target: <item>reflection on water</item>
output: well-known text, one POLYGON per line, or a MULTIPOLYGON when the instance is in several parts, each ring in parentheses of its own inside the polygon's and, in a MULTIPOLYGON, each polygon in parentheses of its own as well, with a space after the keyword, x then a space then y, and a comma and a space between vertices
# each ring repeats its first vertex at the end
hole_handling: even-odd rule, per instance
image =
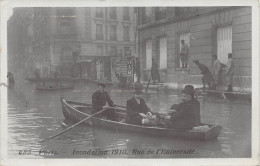
MULTIPOLYGON (((95 90, 97 86, 81 83, 77 83, 74 89, 70 90, 51 92, 39 92, 34 90, 34 84, 28 83, 21 88, 16 87, 8 92, 8 153, 10 157, 21 158, 121 158, 194 158, 229 157, 251 157, 251 105, 244 102, 228 102, 217 99, 199 99, 201 104, 201 118, 203 122, 222 125, 223 129, 218 139, 210 141, 197 141, 159 137, 153 137, 139 134, 129 133, 120 133, 116 131, 108 130, 81 125, 74 128, 52 140, 40 143, 40 141, 61 131, 74 124, 73 122, 64 122, 64 118, 61 109, 60 97, 81 102, 91 102, 91 95, 95 90), (178 150, 194 151, 192 153, 186 154, 177 154, 178 150), (28 150, 24 155, 25 150, 28 150), (29 150, 30 154, 27 154, 29 150)), ((156 112, 165 112, 171 105, 180 101, 178 93, 161 93, 144 96, 149 106, 156 112)), ((133 95, 127 91, 108 88, 112 98, 117 105, 125 105, 126 100, 133 95)))

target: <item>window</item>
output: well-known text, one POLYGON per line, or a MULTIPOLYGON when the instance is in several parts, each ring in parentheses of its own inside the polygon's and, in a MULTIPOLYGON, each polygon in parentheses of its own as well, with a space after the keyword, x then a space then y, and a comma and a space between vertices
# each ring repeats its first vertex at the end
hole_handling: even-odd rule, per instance
POLYGON ((129 13, 129 7, 124 7, 123 10, 123 20, 130 20, 129 13))
POLYGON ((96 7, 96 17, 99 18, 103 18, 103 8, 99 7, 96 7))
POLYGON ((111 46, 110 49, 110 55, 117 55, 117 47, 115 46, 111 46))
POLYGON ((117 40, 116 29, 116 25, 111 25, 110 28, 110 40, 112 41, 116 41, 117 40))
POLYGON ((124 47, 125 56, 131 56, 131 52, 130 47, 124 47))
POLYGON ((103 24, 96 24, 96 39, 99 40, 103 40, 103 24))
POLYGON ((152 40, 147 40, 146 43, 146 69, 151 69, 152 59, 152 40))
POLYGON ((220 62, 226 64, 228 60, 228 53, 232 53, 232 27, 230 26, 224 26, 226 27, 221 27, 217 29, 217 55, 220 62))
POLYGON ((146 7, 145 10, 145 23, 150 23, 151 22, 152 14, 152 8, 150 7, 146 7))
POLYGON ((115 7, 111 7, 110 10, 110 19, 116 19, 117 17, 116 12, 116 8, 115 7))
POLYGON ((103 46, 97 46, 97 56, 103 56, 104 54, 103 46))
POLYGON ((164 38, 160 38, 160 69, 166 69, 167 67, 167 42, 166 37, 162 37, 164 38))
POLYGON ((130 41, 129 28, 129 26, 124 26, 123 29, 123 40, 126 41, 130 41))

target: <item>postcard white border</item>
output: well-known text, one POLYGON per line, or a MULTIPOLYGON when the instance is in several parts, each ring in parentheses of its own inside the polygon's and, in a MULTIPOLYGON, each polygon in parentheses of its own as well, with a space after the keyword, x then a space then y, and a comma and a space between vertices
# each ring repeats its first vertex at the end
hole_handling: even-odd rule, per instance
POLYGON ((112 166, 121 165, 147 165, 151 166, 168 165, 259 165, 259 36, 259 2, 256 0, 192 0, 139 0, 5 0, 1 2, 1 46, 2 50, 1 55, 1 83, 6 83, 7 81, 6 75, 7 71, 7 20, 10 15, 10 10, 14 7, 77 7, 114 6, 118 7, 123 6, 180 6, 252 6, 252 87, 252 158, 228 158, 224 159, 220 158, 192 159, 8 159, 7 152, 7 88, 1 85, 1 128, 0 132, 1 140, 0 144, 1 150, 1 158, 0 165, 39 165, 43 166, 48 165, 60 165, 64 166, 71 165, 114 165, 112 166))

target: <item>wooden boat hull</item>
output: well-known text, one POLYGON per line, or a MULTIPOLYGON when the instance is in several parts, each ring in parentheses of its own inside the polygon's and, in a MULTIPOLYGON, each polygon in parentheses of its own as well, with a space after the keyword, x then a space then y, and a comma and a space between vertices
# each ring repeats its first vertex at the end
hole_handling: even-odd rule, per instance
POLYGON ((36 86, 36 88, 34 89, 39 90, 46 90, 47 91, 60 90, 73 89, 74 88, 73 85, 61 85, 57 86, 51 85, 47 85, 49 86, 36 86))
MULTIPOLYGON (((144 134, 149 135, 155 135, 165 137, 179 137, 188 139, 203 140, 207 140, 216 139, 219 135, 223 127, 219 126, 209 125, 211 127, 205 132, 200 132, 189 130, 177 130, 155 127, 151 127, 134 125, 121 122, 116 122, 100 118, 91 118, 91 124, 88 120, 84 123, 88 125, 98 126, 96 127, 106 128, 118 131, 127 132, 132 132, 144 134)), ((77 122, 91 115, 90 112, 92 108, 91 104, 80 103, 72 101, 67 101, 64 99, 61 100, 62 106, 62 110, 65 118, 77 122)), ((115 110, 121 115, 123 114, 124 110, 119 109, 115 110)))

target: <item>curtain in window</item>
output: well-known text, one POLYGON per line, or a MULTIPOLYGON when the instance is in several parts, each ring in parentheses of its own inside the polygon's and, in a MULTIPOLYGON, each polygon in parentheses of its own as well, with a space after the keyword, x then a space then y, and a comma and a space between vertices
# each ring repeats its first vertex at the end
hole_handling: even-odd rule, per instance
POLYGON ((226 27, 221 27, 217 29, 217 55, 220 62, 226 64, 228 60, 228 53, 232 53, 232 27, 230 26, 224 26, 226 27))
POLYGON ((167 42, 166 37, 162 37, 164 38, 160 38, 160 69, 166 69, 167 67, 167 42))

